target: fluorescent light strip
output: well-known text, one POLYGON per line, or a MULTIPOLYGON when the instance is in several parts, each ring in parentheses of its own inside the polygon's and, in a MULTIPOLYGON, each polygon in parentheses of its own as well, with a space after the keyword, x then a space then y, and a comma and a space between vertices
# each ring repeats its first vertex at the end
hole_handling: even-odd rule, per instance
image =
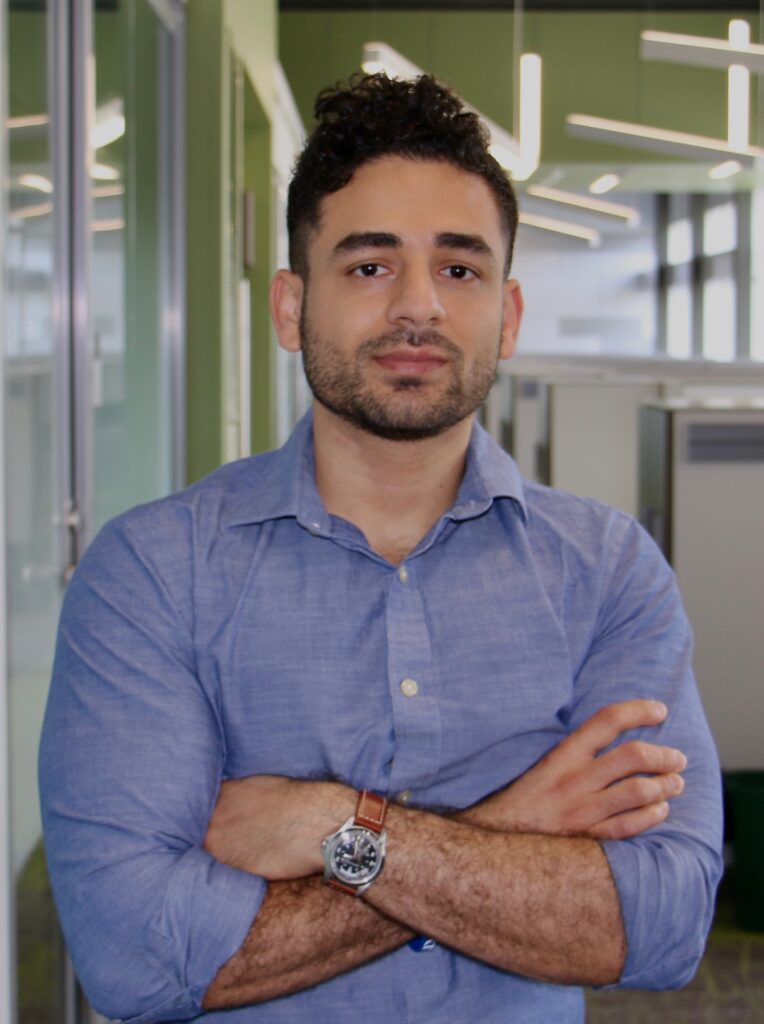
POLYGON ((709 170, 709 177, 716 180, 722 180, 737 174, 743 169, 739 161, 734 160, 730 160, 717 165, 709 170))
POLYGON ((620 176, 614 173, 606 173, 591 182, 588 187, 588 191, 593 194, 604 194, 616 187, 620 184, 620 176))
POLYGON ((42 175, 31 173, 26 173, 21 175, 16 179, 16 183, 25 187, 39 191, 48 194, 52 194, 54 190, 53 181, 42 175))
POLYGON ((391 77, 395 77, 403 80, 414 79, 424 74, 423 70, 384 42, 379 41, 363 44, 362 68, 368 74, 386 73, 391 77))
POLYGON ((113 186, 97 186, 92 189, 92 193, 93 198, 108 198, 122 196, 125 192, 125 187, 122 185, 117 185, 113 186))
POLYGON ((639 220, 639 212, 632 207, 604 200, 598 200, 566 191, 546 186, 533 186, 528 187, 525 191, 527 195, 584 209, 599 213, 624 219, 631 224, 637 224, 639 220))
POLYGON ((641 35, 640 55, 644 59, 691 65, 725 69, 731 64, 739 64, 756 74, 764 74, 764 46, 759 44, 733 45, 728 40, 682 34, 651 31, 643 31, 641 35))
POLYGON ((518 128, 520 151, 520 163, 511 170, 515 181, 526 181, 539 166, 541 150, 541 126, 542 74, 541 59, 537 54, 525 53, 520 57, 519 88, 519 121, 518 128))
MULTIPOLYGON (((475 113, 490 132, 490 152, 499 163, 518 181, 526 180, 537 169, 540 157, 541 137, 541 58, 534 54, 523 54, 520 60, 519 79, 520 99, 519 140, 470 104, 462 100, 465 109, 475 113)), ((384 42, 375 41, 363 45, 362 68, 368 74, 384 72, 390 76, 405 80, 417 78, 426 72, 384 42)))
POLYGON ((6 122, 8 128, 12 130, 38 127, 42 127, 49 124, 49 119, 48 115, 43 114, 39 115, 33 115, 13 117, 9 117, 6 122))
MULTIPOLYGON (((369 74, 384 72, 391 77, 407 80, 418 78, 426 72, 383 41, 365 43, 363 47, 362 69, 369 74)), ((474 107, 462 100, 464 107, 478 116, 490 133, 490 152, 503 167, 512 170, 522 162, 522 155, 519 142, 501 127, 474 107)))
MULTIPOLYGON (((750 70, 739 64, 732 64, 728 69, 728 142, 738 147, 745 147, 749 144, 750 108, 750 70)), ((729 43, 737 47, 747 46, 750 41, 750 29, 746 20, 734 19, 729 22, 729 43)))
POLYGON ((122 218, 116 218, 108 220, 93 221, 91 226, 93 232, 106 232, 123 230, 125 226, 125 220, 122 218))
POLYGON ((554 218, 521 212, 519 216, 520 223, 528 226, 577 238, 588 242, 591 247, 598 247, 601 242, 601 236, 599 232, 593 229, 554 218))
POLYGON ((43 216, 51 214, 53 210, 53 203, 41 203, 43 204, 30 205, 9 211, 11 219, 23 219, 43 216))
POLYGON ((744 165, 750 166, 754 157, 764 157, 764 149, 752 146, 741 147, 733 146, 724 140, 609 119, 580 114, 567 115, 566 121, 570 134, 611 143, 620 143, 635 147, 664 152, 674 155, 692 155, 705 158, 714 153, 742 158, 744 165))
POLYGON ((98 163, 92 163, 90 170, 90 175, 92 179, 99 180, 114 181, 119 180, 120 174, 118 169, 109 165, 98 163))

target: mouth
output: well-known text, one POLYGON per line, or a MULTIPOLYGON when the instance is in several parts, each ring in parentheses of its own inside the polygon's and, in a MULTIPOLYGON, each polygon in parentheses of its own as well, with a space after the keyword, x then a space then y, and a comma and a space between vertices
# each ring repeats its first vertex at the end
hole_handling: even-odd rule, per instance
POLYGON ((447 357, 437 350, 424 348, 418 349, 407 348, 403 349, 397 349, 379 356, 374 356, 374 362, 382 368, 393 373, 408 376, 415 376, 427 374, 438 370, 448 362, 447 357))

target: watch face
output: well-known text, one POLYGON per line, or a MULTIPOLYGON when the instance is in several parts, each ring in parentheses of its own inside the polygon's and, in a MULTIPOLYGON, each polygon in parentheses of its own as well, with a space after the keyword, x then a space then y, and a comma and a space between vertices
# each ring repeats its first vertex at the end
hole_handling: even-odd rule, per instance
POLYGON ((355 826, 341 831, 334 838, 330 855, 333 874, 341 881, 350 885, 360 885, 374 879, 381 868, 383 860, 383 851, 378 837, 365 829, 355 826))

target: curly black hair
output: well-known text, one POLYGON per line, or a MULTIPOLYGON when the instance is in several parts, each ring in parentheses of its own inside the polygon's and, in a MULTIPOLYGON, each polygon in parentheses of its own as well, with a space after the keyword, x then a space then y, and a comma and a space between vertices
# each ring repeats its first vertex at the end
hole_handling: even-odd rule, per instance
POLYGON ((308 277, 307 247, 310 231, 319 226, 321 198, 346 186, 359 166, 380 157, 394 155, 423 160, 442 160, 485 179, 494 196, 507 240, 505 272, 509 272, 518 216, 516 196, 507 175, 488 151, 489 133, 476 114, 464 109, 459 97, 429 75, 406 81, 388 78, 384 73, 369 75, 358 73, 346 83, 322 90, 315 103, 316 125, 298 159, 288 193, 287 219, 290 266, 306 281, 308 277))

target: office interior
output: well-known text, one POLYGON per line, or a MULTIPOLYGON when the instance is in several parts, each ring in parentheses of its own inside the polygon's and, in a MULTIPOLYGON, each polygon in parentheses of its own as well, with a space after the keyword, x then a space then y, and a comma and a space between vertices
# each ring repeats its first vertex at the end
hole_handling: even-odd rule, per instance
MULTIPOLYGON (((728 778, 743 788, 736 830, 764 811, 764 747, 764 543, 764 54, 760 0, 477 0, 0 0, 0 345, 4 381, 0 398, 3 463, 0 560, 6 582, 0 601, 0 1023, 53 1024, 97 1021, 68 965, 47 883, 36 789, 36 749, 48 686, 58 611, 67 580, 101 524, 124 509, 175 490, 231 460, 280 445, 311 402, 298 360, 277 348, 266 298, 272 272, 287 263, 284 212, 291 167, 309 126, 316 91, 366 66, 404 75, 412 65, 450 83, 490 124, 495 152, 516 180, 521 212, 513 273, 523 285, 527 310, 516 358, 501 367, 480 419, 533 479, 614 504, 643 520, 677 571, 696 637, 699 684, 728 778)), ((750 868, 749 956, 764 958, 764 858, 750 868)), ((764 1020, 762 978, 739 1015, 680 1019, 764 1020)), ((592 1006, 591 1020, 644 1019, 614 1001, 592 1006)))

